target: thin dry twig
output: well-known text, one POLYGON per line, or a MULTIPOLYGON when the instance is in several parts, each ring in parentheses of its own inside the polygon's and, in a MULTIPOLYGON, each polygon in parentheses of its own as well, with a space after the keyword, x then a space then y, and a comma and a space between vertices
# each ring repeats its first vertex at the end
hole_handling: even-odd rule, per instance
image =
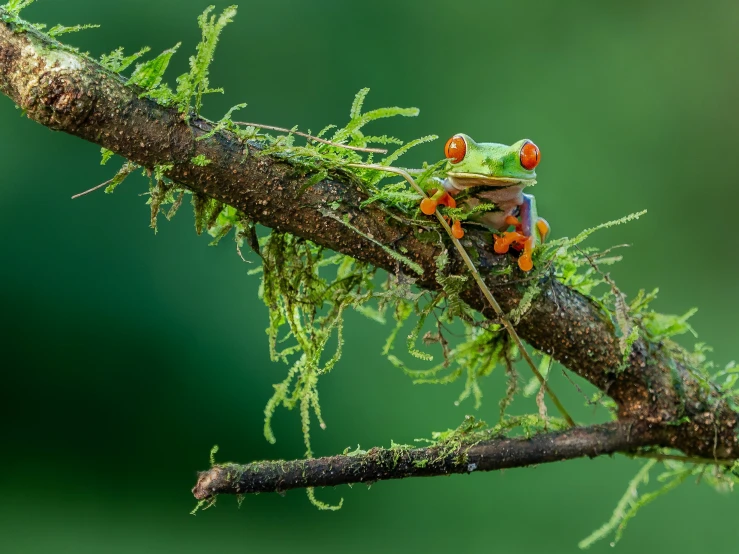
POLYGON ((112 183, 114 179, 114 178, 111 179, 106 181, 92 188, 80 193, 76 194, 71 197, 73 200, 89 194, 112 183))

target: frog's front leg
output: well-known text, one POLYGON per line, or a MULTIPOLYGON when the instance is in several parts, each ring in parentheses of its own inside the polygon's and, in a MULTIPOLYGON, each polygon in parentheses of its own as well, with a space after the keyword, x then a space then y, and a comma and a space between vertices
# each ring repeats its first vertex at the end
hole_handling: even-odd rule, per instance
MULTIPOLYGON (((443 181, 437 190, 433 193, 431 197, 427 197, 422 200, 420 206, 421 211, 426 215, 433 215, 440 204, 452 208, 457 208, 457 202, 447 189, 446 185, 443 181)), ((455 219, 451 225, 452 234, 455 238, 460 239, 464 236, 464 232, 461 226, 461 222, 455 219)), ((445 220, 449 221, 449 218, 445 216, 445 220)))
POLYGON ((543 243, 549 233, 550 228, 545 219, 538 217, 534 195, 522 194, 522 202, 519 206, 519 218, 509 214, 505 219, 505 227, 515 226, 515 231, 506 231, 501 235, 495 235, 494 252, 502 254, 508 252, 510 246, 523 251, 518 259, 518 264, 521 270, 528 272, 533 268, 532 254, 535 247, 539 244, 543 243))
POLYGON ((431 197, 427 197, 422 200, 420 206, 422 212, 426 215, 434 215, 438 205, 444 205, 452 208, 456 208, 456 201, 443 186, 433 193, 431 197))

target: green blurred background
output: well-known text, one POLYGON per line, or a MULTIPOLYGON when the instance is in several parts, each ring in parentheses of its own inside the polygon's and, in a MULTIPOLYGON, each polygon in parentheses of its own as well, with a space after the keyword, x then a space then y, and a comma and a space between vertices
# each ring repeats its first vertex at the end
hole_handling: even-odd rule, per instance
MULTIPOLYGON (((3 364, 2 378, 0 546, 1 552, 543 552, 575 552, 577 542, 607 519, 639 464, 621 458, 578 461, 499 473, 394 482, 317 492, 321 500, 346 502, 341 512, 318 512, 300 491, 247 498, 239 510, 234 499, 222 498, 215 509, 190 517, 195 471, 206 468, 210 446, 220 444, 219 459, 295 458, 303 454, 297 413, 278 411, 275 422, 277 445, 268 445, 262 435, 263 406, 287 368, 268 361, 265 309, 257 298, 257 282, 226 240, 217 249, 193 232, 191 217, 183 211, 172 223, 162 222, 157 236, 149 229, 143 179, 129 180, 112 197, 99 193, 72 202, 69 197, 110 177, 113 167, 99 167, 98 147, 29 122, 4 98, 0 100, 0 206, 0 288, 3 364)), ((244 119, 315 130, 330 122, 345 123, 353 94, 364 85, 372 88, 366 107, 416 105, 422 110, 419 119, 375 123, 373 131, 410 138, 435 132, 444 138, 420 148, 407 164, 440 158, 445 138, 461 130, 478 139, 510 143, 524 136, 534 139, 544 153, 535 194, 557 237, 645 208, 650 214, 637 222, 597 235, 593 244, 633 243, 624 262, 611 271, 627 294, 661 286, 657 310, 676 313, 700 306, 693 323, 721 366, 736 355, 739 259, 736 233, 739 66, 739 4, 731 0, 704 2, 533 2, 476 0, 372 1, 242 0, 237 21, 225 31, 210 79, 228 93, 209 97, 204 114, 217 119, 233 103, 249 102, 244 119)), ((351 447, 405 442, 457 425, 473 405, 454 406, 461 385, 416 386, 378 354, 388 329, 350 313, 343 361, 320 385, 327 431, 314 430, 315 453, 324 456, 351 447)), ((184 40, 169 77, 182 73, 200 34, 195 22, 206 0, 133 0, 110 2, 41 0, 25 13, 27 19, 53 24, 100 23, 103 28, 69 36, 68 41, 96 56, 122 45, 130 52, 148 44, 157 52, 184 40)), ((737 552, 739 498, 690 483, 644 510, 631 524, 619 548, 622 552, 737 552)), ((493 423, 505 382, 496 374, 485 383, 485 402, 476 415, 493 423)), ((554 383, 570 404, 583 405, 578 395, 561 377, 554 383)), ((583 407, 576 415, 584 421, 598 419, 583 407)), ((531 400, 518 400, 518 410, 534 410, 531 400)), ((607 551, 608 540, 591 550, 607 551)))

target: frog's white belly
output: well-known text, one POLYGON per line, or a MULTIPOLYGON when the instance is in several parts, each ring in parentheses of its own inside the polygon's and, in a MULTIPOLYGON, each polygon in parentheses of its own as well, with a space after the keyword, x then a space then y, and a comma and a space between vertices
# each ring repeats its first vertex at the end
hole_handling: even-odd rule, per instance
POLYGON ((505 224, 505 218, 510 215, 515 215, 523 201, 523 190, 526 185, 520 184, 505 186, 487 186, 483 183, 471 183, 466 180, 447 178, 442 184, 450 195, 455 196, 469 188, 479 186, 479 189, 475 191, 474 196, 469 196, 462 203, 471 208, 483 202, 496 204, 496 210, 482 213, 477 217, 471 218, 476 222, 497 230, 504 230, 509 226, 505 224))

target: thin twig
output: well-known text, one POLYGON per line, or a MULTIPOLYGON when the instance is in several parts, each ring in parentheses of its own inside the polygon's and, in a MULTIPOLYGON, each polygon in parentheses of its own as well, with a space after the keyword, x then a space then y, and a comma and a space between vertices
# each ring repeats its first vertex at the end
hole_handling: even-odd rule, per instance
POLYGON ((100 184, 90 189, 72 196, 71 199, 76 199, 83 196, 87 195, 101 188, 105 187, 110 184, 116 178, 113 178, 100 184))
POLYGON ((592 401, 582 389, 570 376, 567 372, 563 366, 562 371, 563 375, 584 399, 587 405, 592 405, 596 406, 603 403, 599 401, 601 400, 596 401, 592 401))
MULTIPOLYGON (((533 361, 514 327, 480 275, 465 248, 453 234, 447 222, 437 208, 434 214, 449 236, 480 289, 514 341, 521 354, 544 389, 550 397, 560 414, 572 428, 576 425, 556 395, 551 389, 533 361)), ((425 191, 419 186, 407 171, 399 168, 374 164, 356 164, 347 164, 354 167, 388 172, 398 174, 407 180, 411 185, 423 198, 427 198, 425 191)))
POLYGON ((547 430, 548 419, 547 414, 547 409, 546 404, 544 401, 545 391, 545 387, 550 375, 553 359, 548 355, 548 360, 546 372, 545 377, 545 383, 541 384, 536 396, 536 402, 539 412, 539 417, 543 420, 544 424, 544 429, 547 430))
POLYGON ((258 128, 279 131, 297 135, 319 142, 333 146, 350 150, 363 152, 374 153, 387 154, 388 150, 379 148, 363 147, 352 146, 334 142, 295 130, 269 125, 265 125, 256 123, 242 122, 232 122, 236 125, 252 126, 258 128))

